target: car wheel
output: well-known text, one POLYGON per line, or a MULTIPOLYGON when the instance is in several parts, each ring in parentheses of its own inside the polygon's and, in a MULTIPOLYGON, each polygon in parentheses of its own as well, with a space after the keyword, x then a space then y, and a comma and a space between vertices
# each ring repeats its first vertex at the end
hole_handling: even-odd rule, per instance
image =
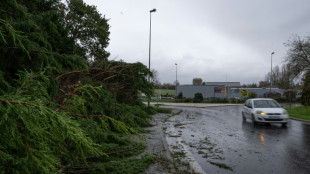
POLYGON ((242 114, 243 121, 246 121, 246 116, 245 118, 243 111, 242 114))
POLYGON ((252 114, 252 122, 253 126, 257 125, 257 121, 256 123, 254 116, 252 114))

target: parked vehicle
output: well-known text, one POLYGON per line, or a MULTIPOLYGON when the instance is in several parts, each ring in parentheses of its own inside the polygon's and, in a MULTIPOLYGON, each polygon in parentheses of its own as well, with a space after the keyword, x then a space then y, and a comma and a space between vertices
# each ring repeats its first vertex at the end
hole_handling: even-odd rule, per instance
POLYGON ((244 121, 246 121, 246 119, 250 119, 255 126, 258 123, 280 123, 283 125, 281 126, 286 126, 288 122, 289 118, 289 116, 287 112, 279 103, 272 99, 268 98, 253 98, 255 99, 250 99, 246 100, 244 106, 243 105, 242 116, 244 121))

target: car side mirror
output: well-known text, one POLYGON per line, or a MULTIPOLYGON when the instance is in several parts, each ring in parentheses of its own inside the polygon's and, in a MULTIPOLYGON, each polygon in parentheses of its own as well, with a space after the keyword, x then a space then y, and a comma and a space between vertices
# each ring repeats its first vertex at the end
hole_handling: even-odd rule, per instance
POLYGON ((253 107, 249 105, 249 106, 246 107, 251 108, 253 107))

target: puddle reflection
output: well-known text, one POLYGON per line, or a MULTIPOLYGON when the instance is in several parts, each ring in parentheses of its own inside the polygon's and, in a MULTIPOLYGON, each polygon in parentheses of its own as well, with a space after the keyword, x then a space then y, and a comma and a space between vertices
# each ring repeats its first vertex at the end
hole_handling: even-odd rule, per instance
POLYGON ((262 132, 260 135, 261 144, 264 145, 264 134, 262 132))

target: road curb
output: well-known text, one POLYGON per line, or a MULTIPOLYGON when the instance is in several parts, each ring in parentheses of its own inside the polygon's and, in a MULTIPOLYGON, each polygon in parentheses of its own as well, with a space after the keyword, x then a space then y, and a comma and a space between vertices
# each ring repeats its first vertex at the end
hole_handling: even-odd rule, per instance
MULTIPOLYGON (((166 152, 166 156, 167 160, 171 161, 170 162, 169 166, 172 171, 170 172, 175 173, 176 171, 174 167, 175 166, 170 164, 174 164, 174 160, 171 155, 171 150, 170 152, 169 146, 166 140, 165 133, 163 129, 163 127, 161 127, 162 134, 161 138, 166 152)), ((164 125, 164 121, 162 124, 164 125)))
MULTIPOLYGON (((166 121, 162 123, 164 124, 167 129, 164 132, 164 138, 163 136, 165 146, 169 152, 169 154, 171 154, 175 153, 171 146, 168 145, 167 139, 171 138, 175 139, 175 144, 185 155, 185 157, 183 157, 183 161, 184 160, 188 163, 191 172, 199 174, 205 174, 204 170, 202 168, 193 156, 193 154, 188 150, 187 145, 184 144, 182 140, 178 135, 178 134, 175 129, 173 123, 169 121, 166 121), (170 135, 173 135, 173 137, 168 136, 170 135)), ((175 161, 175 159, 171 156, 170 156, 174 163, 175 161)), ((177 171, 177 166, 176 169, 177 171)))
POLYGON ((291 120, 294 120, 302 122, 309 124, 310 124, 310 120, 306 120, 297 118, 290 117, 291 120))

